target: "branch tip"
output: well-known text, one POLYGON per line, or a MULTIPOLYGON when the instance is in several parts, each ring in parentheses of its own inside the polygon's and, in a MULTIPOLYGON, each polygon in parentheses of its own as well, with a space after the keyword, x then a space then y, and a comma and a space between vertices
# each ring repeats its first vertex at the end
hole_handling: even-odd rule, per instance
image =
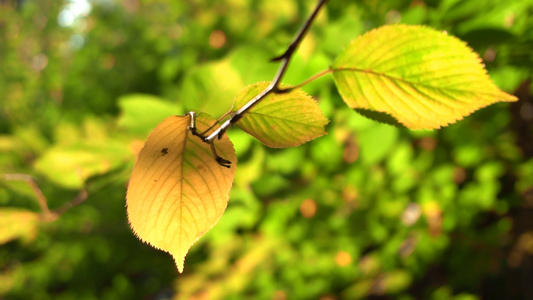
POLYGON ((286 52, 282 54, 283 55, 277 56, 275 57, 270 59, 269 62, 277 62, 282 60, 285 59, 286 55, 286 52))

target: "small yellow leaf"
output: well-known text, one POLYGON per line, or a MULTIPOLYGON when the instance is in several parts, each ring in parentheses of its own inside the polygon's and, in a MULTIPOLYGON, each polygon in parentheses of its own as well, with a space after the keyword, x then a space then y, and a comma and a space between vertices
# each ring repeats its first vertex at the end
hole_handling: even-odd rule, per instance
MULTIPOLYGON (((235 124, 244 131, 253 136, 267 146, 275 148, 279 148, 294 147, 326 134, 325 127, 328 122, 327 118, 323 115, 317 102, 310 96, 301 89, 295 89, 289 92, 277 94, 270 94, 264 98, 251 109, 243 115, 242 119, 235 124)), ((251 99, 269 86, 270 82, 259 82, 246 87, 237 96, 235 100, 235 111, 243 106, 251 99)))
MULTIPOLYGON (((203 142, 199 137, 192 134, 188 128, 191 116, 170 116, 159 124, 150 134, 134 166, 127 192, 127 208, 130 225, 139 238, 155 247, 168 252, 173 256, 179 271, 183 271, 184 259, 190 247, 202 236, 216 224, 226 208, 235 172, 237 159, 232 143, 226 135, 214 142, 219 156, 231 161, 231 167, 227 168, 218 164, 213 156, 209 145, 203 142)), ((196 125, 200 133, 217 121, 205 114, 199 114, 196 118, 196 125)))
POLYGON ((24 241, 29 241, 33 239, 37 231, 37 226, 39 219, 39 214, 30 211, 12 208, 0 209, 0 244, 6 243, 12 240, 20 238, 24 241))

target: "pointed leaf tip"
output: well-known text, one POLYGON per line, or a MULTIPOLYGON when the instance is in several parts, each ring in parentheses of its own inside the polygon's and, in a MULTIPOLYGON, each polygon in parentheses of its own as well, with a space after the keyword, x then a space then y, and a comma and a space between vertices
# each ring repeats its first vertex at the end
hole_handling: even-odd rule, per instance
MULTIPOLYGON (((212 155, 210 146, 189 131, 190 115, 169 117, 159 124, 150 134, 134 165, 127 192, 127 209, 129 222, 136 235, 143 241, 157 248, 171 253, 181 274, 183 271, 184 259, 190 247, 217 223, 226 208, 229 197, 229 192, 233 182, 237 161, 232 142, 225 136, 215 142, 218 154, 233 163, 230 169, 220 166, 212 155)), ((196 125, 200 133, 217 121, 205 114, 197 114, 196 125)))
POLYGON ((177 267, 179 273, 183 273, 184 267, 184 259, 185 255, 181 256, 175 256, 173 255, 174 260, 177 267))
POLYGON ((333 66, 335 82, 344 101, 352 108, 367 112, 366 116, 383 116, 382 112, 391 116, 401 124, 411 129, 436 129, 453 123, 481 108, 500 101, 516 101, 517 98, 500 90, 490 79, 479 56, 468 47, 465 42, 447 34, 427 27, 407 25, 389 25, 370 31, 352 42, 338 58, 333 66), (374 110, 377 114, 367 113, 374 110))

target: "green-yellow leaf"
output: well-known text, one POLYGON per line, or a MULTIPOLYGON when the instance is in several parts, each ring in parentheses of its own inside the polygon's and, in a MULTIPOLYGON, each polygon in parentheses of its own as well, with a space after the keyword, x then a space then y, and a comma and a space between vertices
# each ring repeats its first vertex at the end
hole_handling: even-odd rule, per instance
POLYGON ((243 85, 243 81, 240 75, 227 58, 223 60, 200 65, 187 72, 179 89, 181 91, 179 96, 180 102, 186 110, 201 111, 207 112, 212 115, 220 115, 224 113, 231 104, 232 97, 240 90, 243 85))
POLYGON ((158 97, 152 95, 142 94, 132 94, 123 96, 118 99, 118 104, 121 109, 121 115, 118 120, 118 125, 127 129, 132 132, 145 135, 149 133, 151 128, 155 127, 161 120, 171 114, 181 114, 183 109, 175 103, 165 101, 158 97))
POLYGON ((443 32, 420 26, 398 25, 388 25, 369 32, 355 40, 340 54, 332 68, 335 82, 344 101, 351 107, 368 117, 381 121, 414 129, 435 129, 453 123, 478 109, 499 101, 517 101, 515 97, 500 90, 490 79, 479 56, 460 40, 443 32))
MULTIPOLYGON (((203 142, 198 136, 192 135, 188 128, 191 121, 191 116, 170 116, 159 124, 150 134, 134 166, 127 192, 127 208, 130 225, 139 238, 155 247, 168 252, 173 256, 179 271, 183 271, 184 259, 190 247, 202 236, 216 224, 226 208, 236 168, 236 155, 232 143, 226 135, 215 143, 218 154, 232 163, 231 168, 222 167, 215 161, 209 145, 203 142)), ((199 114, 196 118, 196 125, 200 133, 211 125, 215 123, 214 119, 205 114, 199 114)))
MULTIPOLYGON (((328 121, 313 98, 300 89, 296 89, 290 92, 279 94, 270 94, 263 99, 242 117, 236 124, 239 128, 253 136, 269 147, 279 148, 294 147, 321 136, 326 133, 324 128, 328 121)), ((244 89, 236 96, 234 112, 241 107, 267 87, 270 82, 261 82, 249 86, 244 89)))
POLYGON ((108 140, 109 141, 97 143, 81 142, 71 145, 60 145, 50 149, 36 161, 35 168, 40 172, 56 183, 68 188, 76 189, 81 188, 89 177, 105 173, 121 165, 130 155, 126 144, 121 142, 108 140))
POLYGON ((39 219, 39 214, 25 210, 13 208, 4 208, 0 210, 0 244, 3 244, 15 239, 21 239, 24 241, 29 241, 33 239, 37 232, 37 227, 39 219))

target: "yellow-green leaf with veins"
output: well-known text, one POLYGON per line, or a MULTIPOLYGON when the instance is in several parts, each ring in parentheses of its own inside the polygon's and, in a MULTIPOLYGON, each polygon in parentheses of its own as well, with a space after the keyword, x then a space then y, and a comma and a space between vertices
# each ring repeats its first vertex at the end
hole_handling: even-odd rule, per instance
MULTIPOLYGON (((247 112, 244 115, 236 124, 239 128, 253 136, 267 146, 275 148, 279 148, 294 147, 321 136, 326 133, 324 128, 328 121, 321 111, 319 106, 313 98, 300 89, 296 89, 290 92, 279 94, 271 94, 262 99, 259 103, 247 112)), ((268 86, 270 82, 260 82, 249 86, 245 88, 237 95, 233 111, 236 111, 268 86)))
POLYGON ((355 40, 340 54, 332 68, 334 79, 342 97, 348 106, 373 119, 414 129, 435 129, 453 123, 476 110, 496 102, 505 101, 517 101, 515 97, 500 90, 490 79, 479 56, 460 40, 443 32, 420 26, 400 25, 392 25, 382 27, 367 33, 355 40))
MULTIPOLYGON (((216 224, 226 208, 236 169, 236 154, 231 142, 226 135, 215 142, 217 153, 232 163, 231 168, 223 167, 217 163, 211 152, 210 146, 189 131, 191 116, 170 116, 159 124, 150 134, 134 166, 127 192, 127 208, 130 225, 139 238, 155 247, 171 253, 180 272, 182 272, 184 259, 190 247, 202 236, 216 224)), ((200 133, 216 121, 206 114, 199 114, 196 118, 196 125, 200 133)))

